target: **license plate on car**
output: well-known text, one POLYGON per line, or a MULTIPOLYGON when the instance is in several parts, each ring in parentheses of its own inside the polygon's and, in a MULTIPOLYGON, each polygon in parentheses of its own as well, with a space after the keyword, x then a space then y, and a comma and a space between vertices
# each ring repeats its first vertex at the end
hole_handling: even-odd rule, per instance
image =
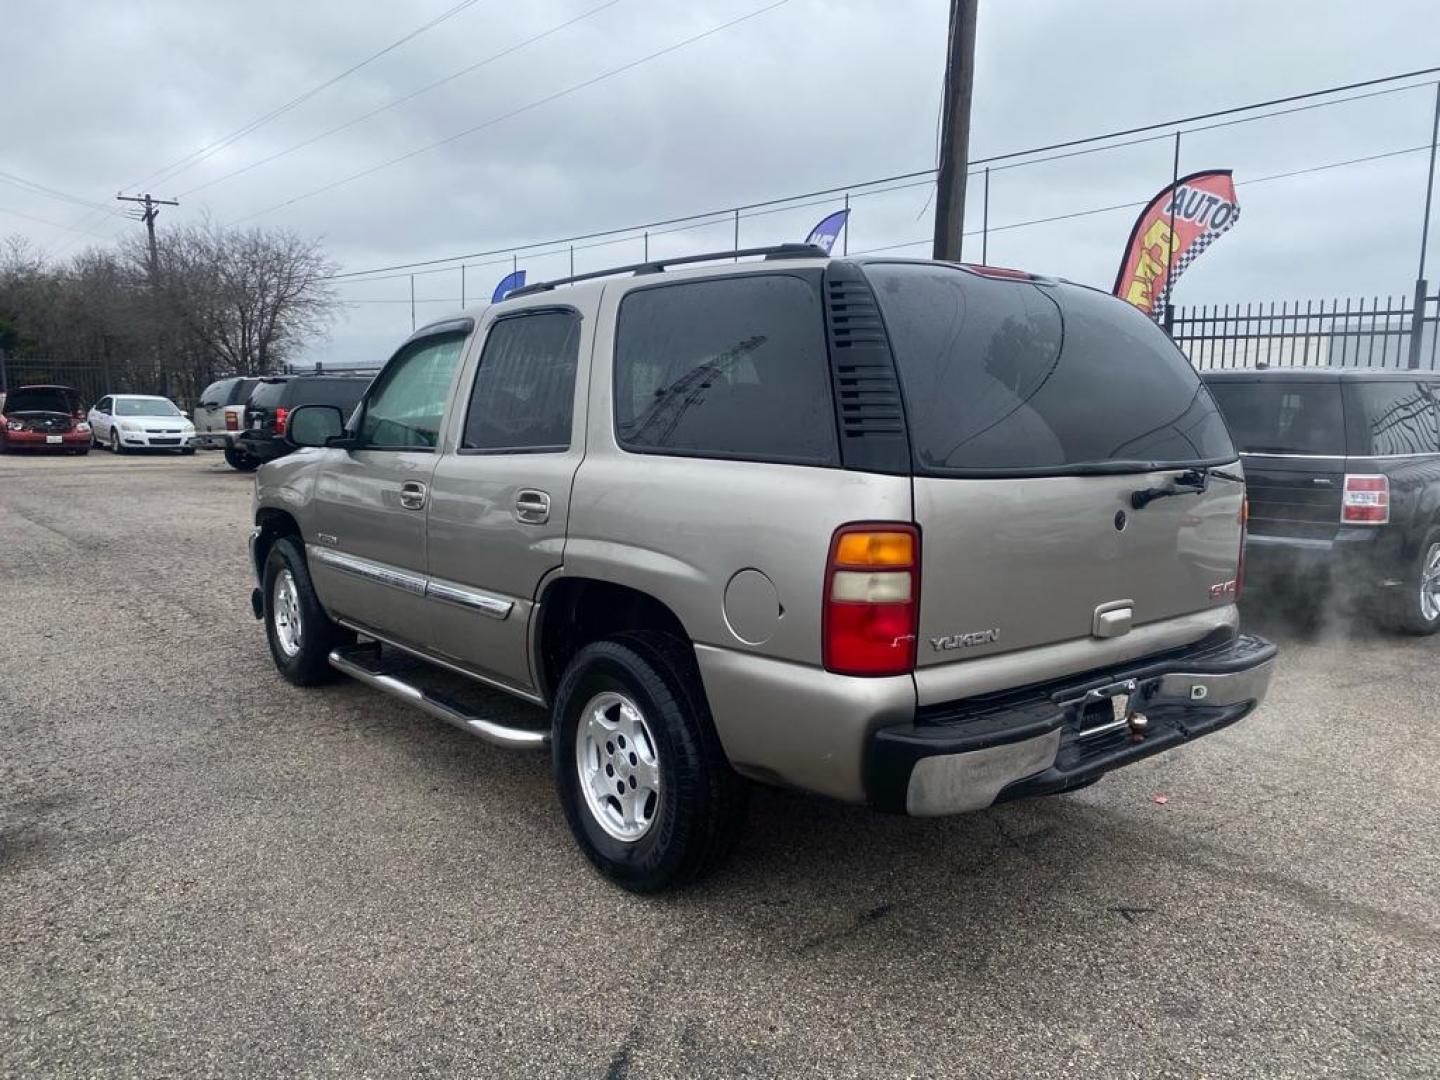
POLYGON ((46 444, 59 444, 63 442, 62 436, 56 435, 48 435, 46 438, 46 444))

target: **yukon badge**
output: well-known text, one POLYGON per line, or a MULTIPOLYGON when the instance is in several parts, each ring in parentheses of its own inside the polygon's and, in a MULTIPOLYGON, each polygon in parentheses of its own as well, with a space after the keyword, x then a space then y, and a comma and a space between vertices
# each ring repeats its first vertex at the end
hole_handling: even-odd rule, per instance
POLYGON ((998 628, 989 629, 961 634, 943 635, 929 639, 932 647, 937 652, 967 648, 979 645, 992 643, 998 640, 999 632, 998 628))

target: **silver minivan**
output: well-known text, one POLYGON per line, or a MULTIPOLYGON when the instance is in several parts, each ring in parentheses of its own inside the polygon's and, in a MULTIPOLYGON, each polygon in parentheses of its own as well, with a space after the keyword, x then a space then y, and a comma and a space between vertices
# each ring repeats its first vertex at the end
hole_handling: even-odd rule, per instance
POLYGON ((605 874, 632 890, 660 889, 698 876, 738 840, 749 781, 785 785, 913 816, 975 811, 1002 800, 1074 790, 1116 768, 1220 729, 1251 713, 1265 695, 1276 649, 1237 627, 1246 495, 1236 452, 1208 392, 1170 340, 1135 308, 1088 288, 1013 271, 922 261, 826 258, 814 248, 785 247, 653 263, 538 285, 415 333, 394 355, 351 418, 322 405, 294 410, 286 437, 304 449, 258 472, 252 550, 258 585, 252 601, 282 675, 305 686, 342 671, 496 744, 549 748, 562 808, 583 851, 605 874), (500 723, 426 681, 444 669, 538 705, 531 724, 500 723))

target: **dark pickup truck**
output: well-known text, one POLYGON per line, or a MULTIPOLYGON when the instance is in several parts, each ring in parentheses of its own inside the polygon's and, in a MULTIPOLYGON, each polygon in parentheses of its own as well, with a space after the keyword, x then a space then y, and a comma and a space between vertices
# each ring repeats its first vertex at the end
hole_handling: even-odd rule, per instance
POLYGON ((1419 635, 1440 631, 1440 373, 1369 369, 1277 368, 1207 372, 1203 377, 1223 413, 1244 462, 1250 510, 1247 550, 1247 585, 1318 605, 1328 599, 1366 609, 1392 628, 1419 635))

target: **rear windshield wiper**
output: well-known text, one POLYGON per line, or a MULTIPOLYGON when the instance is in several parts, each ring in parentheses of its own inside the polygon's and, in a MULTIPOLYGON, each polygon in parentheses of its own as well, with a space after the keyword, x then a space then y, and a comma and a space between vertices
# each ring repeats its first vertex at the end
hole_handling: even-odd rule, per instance
POLYGON ((1198 494, 1205 492, 1212 477, 1233 482, 1243 483, 1243 477, 1211 466, 1199 466, 1187 469, 1172 479, 1168 486, 1135 490, 1131 495, 1131 504, 1134 509, 1142 509, 1150 503, 1160 498, 1189 492, 1198 494))

